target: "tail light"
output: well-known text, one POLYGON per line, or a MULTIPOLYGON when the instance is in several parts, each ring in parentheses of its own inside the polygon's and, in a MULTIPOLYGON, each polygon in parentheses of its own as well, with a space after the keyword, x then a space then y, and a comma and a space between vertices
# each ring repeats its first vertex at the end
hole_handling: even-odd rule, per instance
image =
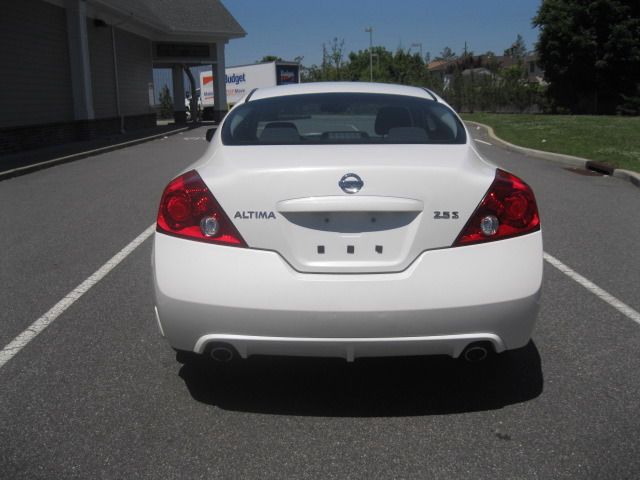
POLYGON ((538 211, 534 195, 530 187, 517 177, 502 170, 497 169, 495 178, 490 188, 456 240, 452 246, 459 246, 485 242, 513 237, 539 230, 540 222, 538 211))
POLYGON ((156 231, 175 236, 204 242, 241 247, 247 247, 246 243, 196 171, 192 170, 171 181, 164 191, 161 200, 157 220, 156 231))

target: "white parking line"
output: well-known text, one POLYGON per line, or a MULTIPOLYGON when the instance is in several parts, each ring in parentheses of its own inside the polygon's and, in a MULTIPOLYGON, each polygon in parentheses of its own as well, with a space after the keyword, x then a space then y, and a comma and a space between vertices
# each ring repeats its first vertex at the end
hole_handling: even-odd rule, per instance
POLYGON ((492 146, 492 144, 486 141, 485 141, 478 139, 473 139, 477 142, 482 143, 487 145, 492 146))
POLYGON ((155 223, 150 226, 110 259, 95 272, 75 288, 43 315, 34 322, 0 351, 0 369, 23 348, 55 320, 61 314, 80 298, 111 271, 141 244, 152 235, 155 228, 155 223))
POLYGON ((544 258, 547 262, 582 286, 608 304, 635 322, 640 324, 640 313, 599 287, 595 284, 576 272, 566 265, 554 257, 545 252, 544 254, 544 258))

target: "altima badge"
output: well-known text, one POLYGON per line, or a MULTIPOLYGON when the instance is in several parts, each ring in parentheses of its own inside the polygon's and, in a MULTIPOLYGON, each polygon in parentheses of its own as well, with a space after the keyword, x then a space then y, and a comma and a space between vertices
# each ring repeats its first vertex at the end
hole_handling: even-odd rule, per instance
POLYGON ((234 216, 234 219, 276 219, 275 213, 271 211, 237 211, 234 216))
POLYGON ((352 173, 347 173, 340 179, 339 184, 340 188, 346 193, 350 194, 354 194, 360 191, 363 187, 364 183, 360 177, 356 174, 352 173))

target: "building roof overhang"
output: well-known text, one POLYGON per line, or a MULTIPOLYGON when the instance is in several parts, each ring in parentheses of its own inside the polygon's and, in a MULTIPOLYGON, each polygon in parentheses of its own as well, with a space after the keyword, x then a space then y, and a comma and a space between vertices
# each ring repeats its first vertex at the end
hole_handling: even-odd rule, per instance
MULTIPOLYGON (((176 42, 225 43, 229 40, 246 36, 245 31, 219 0, 134 0, 86 0, 88 17, 104 22, 104 24, 126 30, 157 42, 176 42)), ((67 3, 63 0, 45 0, 64 8, 67 3)))

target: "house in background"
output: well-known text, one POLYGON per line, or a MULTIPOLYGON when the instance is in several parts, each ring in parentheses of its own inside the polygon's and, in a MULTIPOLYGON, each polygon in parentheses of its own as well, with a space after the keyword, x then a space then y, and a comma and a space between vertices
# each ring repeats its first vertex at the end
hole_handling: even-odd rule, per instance
MULTIPOLYGON (((453 74, 456 69, 461 69, 462 76, 489 76, 494 75, 495 67, 500 68, 508 68, 517 64, 519 60, 514 57, 489 55, 484 55, 465 57, 460 57, 448 60, 434 60, 427 65, 428 71, 443 82, 444 89, 448 88, 453 77, 453 74)), ((527 75, 527 81, 531 83, 545 84, 544 76, 544 72, 539 66, 537 54, 532 53, 525 56, 522 61, 527 75)))
POLYGON ((206 65, 217 73, 214 87, 220 104, 216 106, 216 115, 220 118, 226 112, 225 83, 225 45, 230 39, 242 37, 247 34, 219 0, 3 0, 0 4, 0 57, 3 67, 0 77, 0 154, 154 126, 156 122, 152 71, 154 67, 171 69, 174 81, 174 108, 176 121, 185 121, 184 87, 183 70, 193 66, 206 65))

